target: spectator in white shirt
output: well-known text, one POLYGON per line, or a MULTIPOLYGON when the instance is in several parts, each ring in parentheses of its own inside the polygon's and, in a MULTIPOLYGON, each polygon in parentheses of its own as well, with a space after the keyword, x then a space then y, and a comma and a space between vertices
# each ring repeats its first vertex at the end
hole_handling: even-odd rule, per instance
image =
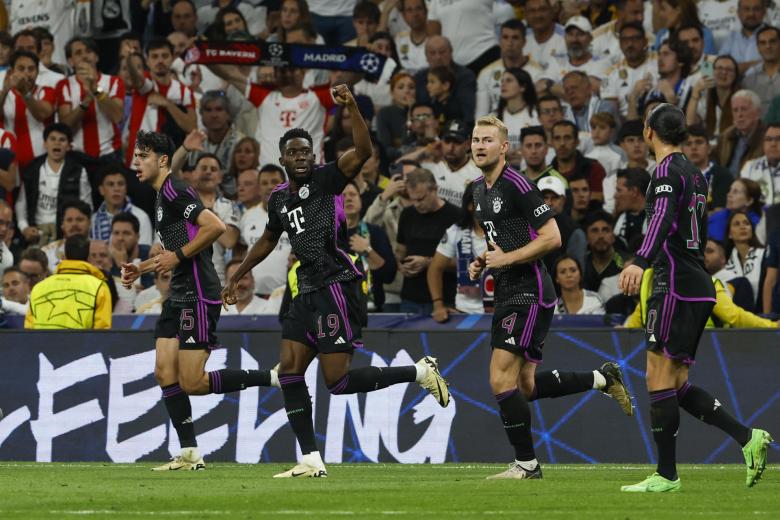
POLYGON ((436 162, 423 162, 422 167, 431 171, 436 179, 439 197, 458 207, 462 205, 462 198, 466 185, 482 175, 481 170, 476 166, 471 158, 471 127, 462 121, 454 120, 447 125, 442 135, 441 147, 443 160, 436 162))
POLYGON ((780 203, 780 123, 776 122, 767 125, 763 140, 763 156, 746 162, 740 172, 740 177, 756 181, 761 187, 763 202, 768 206, 780 203))
POLYGON ((72 236, 78 235, 87 236, 89 232, 92 209, 85 201, 70 199, 62 204, 62 209, 59 228, 63 238, 49 243, 40 249, 46 254, 49 266, 49 271, 54 272, 57 266, 64 257, 64 252, 65 240, 72 236))
POLYGON ((564 35, 567 55, 552 65, 560 71, 556 77, 562 77, 572 70, 578 70, 586 73, 589 76, 594 93, 598 93, 602 82, 606 77, 610 63, 608 59, 593 55, 591 44, 593 40, 592 32, 593 28, 589 20, 582 16, 573 16, 566 22, 564 35))
POLYGON ((412 75, 428 66, 425 54, 425 46, 428 38, 427 25, 427 8, 425 0, 399 0, 399 8, 403 18, 409 27, 409 31, 398 32, 394 38, 400 61, 400 66, 412 75))
POLYGON ((591 134, 590 136, 592 144, 590 150, 584 155, 599 162, 604 168, 606 175, 603 182, 604 208, 607 212, 612 212, 614 208, 614 197, 617 179, 617 172, 624 159, 622 150, 612 143, 616 124, 614 116, 606 112, 598 112, 590 117, 591 134))
POLYGON ((496 112, 497 117, 503 121, 508 130, 508 137, 510 148, 510 153, 519 149, 521 130, 526 127, 539 125, 537 109, 537 93, 530 74, 521 68, 509 68, 504 71, 501 78, 500 100, 496 112))
POLYGON ((162 306, 168 296, 172 275, 172 271, 168 271, 162 273, 156 272, 154 278, 154 285, 147 288, 142 291, 136 296, 135 303, 135 314, 146 314, 159 315, 162 310, 162 306))
POLYGON ((555 314, 581 315, 588 314, 604 314, 603 302, 597 292, 583 289, 583 273, 579 263, 574 257, 563 255, 554 263, 553 274, 555 283, 558 287, 559 297, 555 309, 555 314))
MULTIPOLYGON (((252 269, 237 282, 236 289, 236 304, 228 306, 227 310, 223 310, 223 315, 246 315, 273 314, 273 311, 269 312, 267 308, 267 301, 255 295, 254 292, 255 282, 253 276, 252 269)), ((241 263, 242 259, 235 258, 229 262, 226 269, 226 275, 230 279, 241 263)))
POLYGON ((549 0, 527 0, 524 7, 526 22, 530 30, 527 34, 526 53, 545 69, 554 66, 554 62, 567 56, 565 40, 563 36, 563 28, 555 22, 555 12, 549 0))

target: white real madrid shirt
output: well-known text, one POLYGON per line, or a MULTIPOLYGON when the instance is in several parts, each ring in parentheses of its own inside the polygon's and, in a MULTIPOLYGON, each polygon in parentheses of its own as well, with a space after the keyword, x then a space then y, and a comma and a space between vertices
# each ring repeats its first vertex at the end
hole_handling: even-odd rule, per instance
POLYGON ((481 171, 470 158, 465 165, 456 171, 452 171, 444 160, 434 163, 428 162, 422 163, 422 167, 431 171, 434 175, 438 188, 438 195, 443 199, 458 207, 462 207, 462 199, 466 184, 474 180, 482 175, 481 171))
POLYGON ((601 99, 614 99, 618 102, 620 114, 626 118, 628 109, 628 96, 635 83, 647 77, 651 78, 654 86, 658 80, 658 68, 657 61, 654 55, 649 55, 645 61, 637 68, 631 68, 624 59, 619 63, 611 68, 601 86, 601 99))
MULTIPOLYGON (((290 241, 286 233, 282 233, 276 247, 265 260, 252 269, 255 285, 255 292, 264 295, 270 294, 276 288, 285 285, 287 274, 287 262, 291 249, 290 241)), ((268 214, 261 204, 257 204, 243 213, 239 225, 241 240, 249 249, 257 242, 264 232, 268 218, 268 214)))

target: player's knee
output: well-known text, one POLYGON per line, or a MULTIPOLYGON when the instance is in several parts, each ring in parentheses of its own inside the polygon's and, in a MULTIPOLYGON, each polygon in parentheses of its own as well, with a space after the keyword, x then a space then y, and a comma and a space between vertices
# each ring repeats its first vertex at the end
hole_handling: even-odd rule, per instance
POLYGON ((517 381, 503 373, 494 373, 490 375, 490 385, 494 395, 497 395, 517 387, 517 381))
POLYGON ((158 385, 162 386, 166 386, 175 383, 177 379, 175 372, 169 367, 159 364, 155 365, 154 375, 158 385))
POLYGON ((203 393, 202 383, 201 378, 197 378, 180 375, 179 384, 183 392, 189 395, 198 394, 203 393))
POLYGON ((535 384, 535 379, 533 376, 529 377, 525 376, 521 376, 519 379, 519 389, 526 397, 526 398, 530 397, 534 390, 535 384))

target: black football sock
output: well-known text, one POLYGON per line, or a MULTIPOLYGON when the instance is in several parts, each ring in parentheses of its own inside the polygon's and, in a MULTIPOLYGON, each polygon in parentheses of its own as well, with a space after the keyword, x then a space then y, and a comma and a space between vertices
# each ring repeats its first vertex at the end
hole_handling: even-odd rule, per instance
POLYGON ((381 389, 397 383, 412 382, 416 381, 416 375, 417 371, 415 366, 391 367, 380 368, 371 366, 357 369, 352 369, 334 384, 328 387, 331 394, 349 394, 361 392, 369 392, 381 389))
POLYGON ((653 436, 657 446, 658 456, 657 472, 662 476, 670 480, 677 480, 676 463, 676 436, 679 426, 680 417, 676 391, 672 388, 649 392, 650 400, 650 419, 653 436))
POLYGON ((515 460, 520 461, 529 461, 535 459, 535 454, 531 430, 531 418, 530 409, 527 401, 517 388, 495 395, 500 408, 503 425, 510 443, 515 451, 515 460))
POLYGON ((176 431, 182 448, 197 447, 197 444, 192 417, 192 411, 189 396, 182 391, 178 383, 161 387, 166 408, 176 431))
POLYGON ((302 454, 305 455, 317 450, 314 432, 311 398, 303 374, 287 374, 279 376, 280 385, 282 390, 287 417, 293 431, 300 445, 302 454))
POLYGON ((555 370, 542 372, 535 374, 535 386, 531 396, 527 399, 530 401, 543 398, 554 398, 584 392, 592 389, 594 382, 594 376, 593 372, 562 372, 555 370))
POLYGON ((213 371, 208 373, 209 379, 209 387, 210 393, 220 394, 244 390, 248 387, 261 386, 271 386, 271 378, 270 371, 266 370, 248 370, 222 369, 224 370, 213 371))
POLYGON ((687 382, 677 391, 677 398, 681 407, 690 414, 705 423, 717 427, 729 435, 743 447, 751 438, 751 430, 741 423, 723 408, 718 400, 702 389, 687 382))

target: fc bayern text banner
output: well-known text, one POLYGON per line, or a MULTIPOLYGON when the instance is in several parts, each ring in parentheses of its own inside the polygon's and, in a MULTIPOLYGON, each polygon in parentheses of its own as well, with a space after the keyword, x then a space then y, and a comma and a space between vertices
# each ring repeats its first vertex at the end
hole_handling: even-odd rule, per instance
MULTIPOLYGON (((149 332, 12 332, 0 333, 0 406, 6 415, 0 422, 0 460, 129 462, 163 460, 178 452, 178 443, 153 376, 154 359, 153 338, 149 332)), ((356 351, 353 366, 397 366, 411 364, 427 353, 438 358, 453 395, 449 408, 442 408, 416 384, 402 384, 365 395, 331 396, 322 382, 316 361, 306 375, 312 396, 318 445, 327 462, 372 461, 414 463, 454 461, 507 462, 512 457, 488 383, 489 333, 482 331, 390 331, 366 331, 366 348, 356 351)), ((644 383, 644 341, 641 332, 602 330, 555 330, 547 338, 541 370, 593 370, 609 359, 622 363, 629 388, 637 396, 635 417, 624 417, 617 404, 596 391, 531 403, 537 456, 546 463, 653 462, 655 456, 648 421, 648 405, 644 383)), ((780 433, 780 393, 776 375, 780 360, 777 331, 721 331, 704 333, 690 381, 710 391, 742 422, 780 433)), ((280 392, 272 388, 252 388, 239 393, 191 397, 199 446, 210 461, 235 461, 245 463, 293 461, 299 453, 287 421, 280 392)), ((234 368, 251 369, 272 367, 278 360, 279 332, 229 332, 219 334, 226 348, 213 351, 206 369, 234 368)), ((720 432, 684 414, 678 438, 678 457, 685 462, 741 462, 741 453, 737 445, 720 432)))
POLYGON ((367 80, 376 81, 381 76, 387 57, 362 47, 292 44, 259 41, 243 42, 229 42, 197 41, 192 48, 188 50, 184 60, 188 63, 215 64, 253 65, 353 71, 365 74, 367 80))

